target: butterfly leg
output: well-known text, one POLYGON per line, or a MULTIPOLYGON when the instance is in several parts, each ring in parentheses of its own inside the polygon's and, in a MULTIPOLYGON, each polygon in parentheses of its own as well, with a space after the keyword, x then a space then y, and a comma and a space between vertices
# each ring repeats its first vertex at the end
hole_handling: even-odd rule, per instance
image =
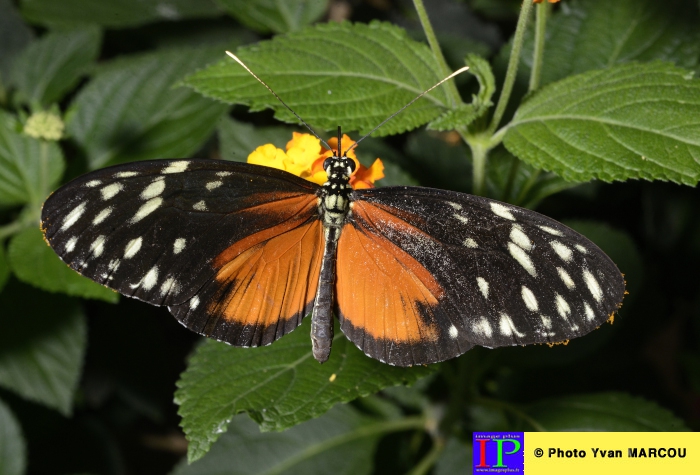
POLYGON ((326 240, 316 296, 312 313, 311 334, 313 353, 315 359, 321 363, 327 361, 330 355, 334 331, 332 312, 334 297, 333 291, 335 283, 335 272, 338 240, 340 229, 333 227, 325 227, 326 240))

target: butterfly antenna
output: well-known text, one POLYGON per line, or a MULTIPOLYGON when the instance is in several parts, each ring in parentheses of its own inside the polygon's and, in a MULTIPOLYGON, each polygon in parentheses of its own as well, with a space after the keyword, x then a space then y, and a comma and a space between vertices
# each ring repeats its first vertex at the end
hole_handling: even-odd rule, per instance
POLYGON ((417 96, 412 100, 395 112, 388 117, 368 133, 355 142, 349 149, 345 151, 343 155, 344 155, 348 152, 354 148, 363 140, 369 136, 383 125, 423 96, 445 82, 458 75, 468 70, 469 68, 467 65, 446 77, 428 89, 424 91, 417 96))
POLYGON ((226 51, 226 54, 236 61, 259 82, 268 89, 269 92, 283 105, 317 138, 323 143, 326 148, 330 150, 331 148, 300 116, 289 106, 261 79, 246 65, 235 55, 229 51, 226 51))
POLYGON ((338 136, 338 146, 337 144, 338 150, 337 149, 338 156, 342 156, 340 154, 342 149, 341 144, 342 135, 341 132, 341 126, 338 126, 338 132, 337 130, 338 136))

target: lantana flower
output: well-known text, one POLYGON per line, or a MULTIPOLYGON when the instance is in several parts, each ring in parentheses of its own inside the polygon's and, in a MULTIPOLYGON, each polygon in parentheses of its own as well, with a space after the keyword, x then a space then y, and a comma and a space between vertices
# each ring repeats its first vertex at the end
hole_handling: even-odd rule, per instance
MULTIPOLYGON (((551 3, 557 3, 561 0, 548 0, 550 4, 551 3)), ((542 0, 533 0, 533 3, 541 3, 544 1, 542 0)))
MULTIPOLYGON (((337 138, 329 139, 328 144, 334 150, 328 150, 321 146, 320 141, 314 135, 293 132, 293 138, 286 145, 286 151, 280 149, 271 144, 265 144, 255 149, 248 157, 248 163, 256 164, 284 170, 300 177, 321 185, 327 181, 327 175, 322 167, 325 159, 337 152, 337 138)), ((384 165, 378 157, 369 168, 359 163, 353 149, 347 153, 348 158, 352 159, 356 165, 355 170, 350 179, 350 184, 354 189, 373 188, 376 181, 384 177, 384 165)), ((342 146, 345 151, 355 144, 346 134, 342 136, 342 146)))

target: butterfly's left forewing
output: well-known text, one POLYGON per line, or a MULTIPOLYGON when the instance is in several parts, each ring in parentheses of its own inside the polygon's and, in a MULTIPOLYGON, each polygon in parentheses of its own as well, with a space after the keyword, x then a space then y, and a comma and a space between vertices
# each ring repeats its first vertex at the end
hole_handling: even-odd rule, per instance
POLYGON ((200 333, 240 346, 256 346, 269 343, 295 328, 312 305, 316 285, 312 277, 318 272, 322 235, 316 208, 316 185, 278 170, 246 164, 212 160, 159 160, 127 164, 100 170, 78 178, 51 195, 42 209, 42 227, 47 241, 67 264, 80 273, 123 294, 157 305, 166 305, 183 324, 200 333), (272 305, 268 301, 270 294, 280 301, 272 305), (250 286, 263 291, 245 293, 250 286))
POLYGON ((338 299, 341 327, 348 337, 369 355, 402 366, 440 361, 459 355, 475 344, 488 347, 559 342, 584 335, 604 323, 620 305, 625 289, 623 277, 612 261, 592 242, 565 226, 533 211, 466 194, 426 188, 391 187, 354 191, 351 215, 341 237, 338 253, 338 299), (384 249, 385 262, 396 262, 393 273, 387 274, 387 286, 364 286, 362 295, 350 297, 347 273, 353 265, 359 265, 358 250, 369 248, 368 242, 384 249), (373 311, 361 308, 353 301, 358 298, 365 302, 395 302, 397 307, 408 309, 409 321, 403 321, 392 312, 373 311), (407 325, 416 329, 399 334, 389 329, 407 325), (396 285, 402 278, 415 284, 396 285))

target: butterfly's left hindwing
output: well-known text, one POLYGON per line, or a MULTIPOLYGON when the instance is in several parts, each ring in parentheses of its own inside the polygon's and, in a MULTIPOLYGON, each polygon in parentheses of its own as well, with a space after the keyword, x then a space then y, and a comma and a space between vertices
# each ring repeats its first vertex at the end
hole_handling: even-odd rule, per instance
POLYGON ((62 187, 48 198, 42 210, 42 226, 47 242, 68 265, 83 275, 124 294, 157 305, 166 305, 181 322, 195 331, 240 346, 256 346, 269 343, 295 328, 310 309, 315 291, 322 237, 316 206, 317 185, 278 170, 246 164, 212 160, 157 160, 110 167, 83 176, 62 187), (249 294, 255 297, 244 298, 244 289, 250 286, 263 290, 249 294), (264 296, 274 295, 279 301, 271 306, 264 296), (279 274, 289 275, 284 281, 276 279, 279 274), (302 248, 307 251, 302 256, 296 253, 302 248))
POLYGON ((458 355, 475 345, 490 347, 559 342, 584 335, 604 323, 618 308, 626 291, 623 277, 612 261, 591 241, 560 223, 535 212, 487 199, 450 191, 410 187, 389 187, 352 191, 352 212, 341 236, 338 259, 338 302, 342 328, 346 335, 370 356, 401 366, 438 362, 458 355), (385 285, 363 285, 360 278, 347 273, 355 266, 364 266, 373 276, 370 281, 383 281, 385 285), (367 265, 358 254, 372 247, 385 256, 367 265), (365 302, 379 302, 360 306, 355 302, 359 296, 365 302), (408 316, 403 320, 395 317, 397 309, 408 316))

